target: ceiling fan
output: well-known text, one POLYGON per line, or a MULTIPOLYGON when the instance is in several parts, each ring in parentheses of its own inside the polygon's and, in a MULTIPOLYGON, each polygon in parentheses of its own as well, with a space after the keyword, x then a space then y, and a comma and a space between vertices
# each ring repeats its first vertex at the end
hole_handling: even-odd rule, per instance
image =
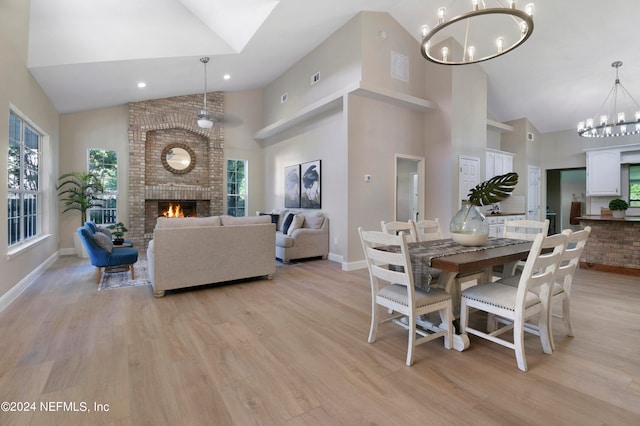
POLYGON ((203 109, 199 110, 197 114, 198 119, 197 122, 198 126, 204 129, 210 129, 215 125, 213 124, 225 123, 225 126, 234 127, 241 124, 242 120, 237 117, 231 116, 224 116, 221 114, 212 113, 207 111, 207 94, 208 90, 207 83, 207 74, 206 67, 210 57, 203 57, 199 59, 204 65, 204 98, 203 109))
POLYGON ((209 129, 213 127, 215 118, 214 115, 207 112, 207 77, 206 66, 209 61, 209 57, 203 57, 199 59, 204 65, 204 104, 203 109, 199 110, 197 115, 198 117, 198 126, 205 129, 209 129))

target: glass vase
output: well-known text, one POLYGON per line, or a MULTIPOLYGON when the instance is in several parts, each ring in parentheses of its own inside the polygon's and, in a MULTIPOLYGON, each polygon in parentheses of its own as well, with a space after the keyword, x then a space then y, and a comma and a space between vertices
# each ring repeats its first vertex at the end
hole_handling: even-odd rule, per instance
POLYGON ((486 218, 478 208, 469 201, 463 199, 461 208, 456 214, 450 222, 450 231, 452 239, 459 244, 467 246, 480 246, 488 239, 489 233, 489 225, 486 218))

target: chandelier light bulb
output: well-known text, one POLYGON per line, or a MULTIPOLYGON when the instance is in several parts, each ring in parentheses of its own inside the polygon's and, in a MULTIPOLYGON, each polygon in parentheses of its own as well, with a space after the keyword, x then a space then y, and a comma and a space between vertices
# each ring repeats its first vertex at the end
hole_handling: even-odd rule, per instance
POLYGON ((583 130, 584 128, 585 130, 585 123, 582 121, 578 123, 577 131, 579 132, 583 130))
POLYGON ((636 111, 635 116, 636 121, 640 121, 640 111, 636 111))
POLYGON ((600 125, 606 125, 608 120, 608 116, 606 115, 601 115, 600 120, 600 125))
POLYGON ((428 25, 423 25, 422 24, 421 29, 422 38, 426 37, 429 31, 429 29, 428 25))
POLYGON ((523 35, 527 33, 528 29, 527 23, 524 21, 520 23, 520 28, 521 32, 523 35))
POLYGON ((472 7, 474 11, 477 11, 479 8, 479 3, 478 5, 479 1, 477 0, 472 0, 472 7))
POLYGON ((532 3, 528 3, 525 8, 525 12, 530 16, 533 16, 534 12, 534 4, 532 3))
POLYGON ((440 7, 438 10, 438 24, 440 24, 444 23, 444 17, 446 12, 446 8, 444 7, 440 7))
POLYGON ((469 61, 473 61, 474 60, 475 52, 475 46, 469 46, 467 50, 468 56, 469 61))
POLYGON ((511 9, 515 9, 515 0, 510 0, 509 3, 509 5, 511 9))
POLYGON ((617 122, 620 123, 624 123, 625 121, 625 113, 623 112, 621 112, 617 114, 617 122))
POLYGON ((450 50, 446 47, 442 47, 441 51, 442 55, 442 60, 446 62, 448 57, 448 50, 450 50))
POLYGON ((586 128, 593 128, 593 119, 590 118, 586 120, 586 128))
POLYGON ((496 39, 496 43, 497 47, 499 53, 502 53, 504 48, 504 37, 501 36, 496 39))
POLYGON ((627 127, 626 125, 622 125, 621 128, 621 132, 622 134, 626 134, 627 132, 627 127))

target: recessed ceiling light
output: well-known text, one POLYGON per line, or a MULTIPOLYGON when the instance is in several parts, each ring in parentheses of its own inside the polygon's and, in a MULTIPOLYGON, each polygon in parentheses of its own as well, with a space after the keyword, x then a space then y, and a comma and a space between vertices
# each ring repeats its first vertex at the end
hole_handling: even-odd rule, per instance
POLYGON ((138 88, 142 88, 146 87, 146 83, 144 82, 140 82, 137 84, 138 88))
POLYGON ((228 74, 226 74, 222 77, 226 80, 228 80, 232 77, 228 74))

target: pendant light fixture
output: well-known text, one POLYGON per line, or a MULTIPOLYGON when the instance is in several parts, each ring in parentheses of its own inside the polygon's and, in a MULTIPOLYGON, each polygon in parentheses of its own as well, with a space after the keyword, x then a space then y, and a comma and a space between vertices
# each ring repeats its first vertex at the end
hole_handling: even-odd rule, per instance
POLYGON ((610 137, 631 135, 640 133, 640 106, 622 84, 620 81, 618 72, 623 63, 620 61, 615 61, 610 65, 616 69, 616 78, 613 86, 604 101, 599 111, 593 117, 579 123, 577 129, 578 134, 583 137, 610 137), (625 110, 619 110, 617 103, 619 94, 627 97, 632 102, 627 102, 628 105, 632 103, 634 109, 633 114, 625 115, 625 110), (626 119, 631 116, 634 119, 626 119))
POLYGON ((529 38, 533 31, 534 26, 532 17, 535 5, 528 3, 523 10, 516 9, 515 0, 508 0, 508 6, 503 5, 503 0, 470 0, 470 10, 455 16, 449 16, 455 13, 452 7, 456 0, 448 8, 440 7, 437 11, 437 22, 431 29, 427 24, 421 27, 422 40, 421 45, 421 52, 424 58, 431 62, 446 65, 463 65, 481 62, 501 56, 521 45, 529 38), (444 44, 447 39, 457 39, 462 46, 461 50, 444 44))
POLYGON ((211 129, 213 126, 213 122, 212 117, 207 111, 207 75, 206 66, 209 61, 209 57, 203 57, 199 59, 204 65, 204 104, 203 109, 198 111, 198 121, 197 119, 198 126, 204 129, 211 129))

